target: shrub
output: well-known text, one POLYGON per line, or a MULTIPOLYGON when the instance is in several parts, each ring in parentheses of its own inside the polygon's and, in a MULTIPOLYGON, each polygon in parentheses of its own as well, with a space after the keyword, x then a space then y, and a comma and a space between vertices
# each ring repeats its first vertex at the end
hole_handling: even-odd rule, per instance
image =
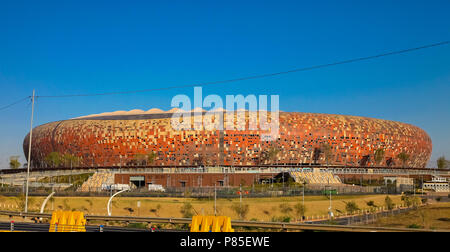
POLYGON ((130 207, 126 208, 123 209, 127 211, 131 214, 134 212, 134 209, 130 207))
POLYGON ((289 216, 280 216, 278 217, 274 216, 271 221, 274 222, 285 222, 289 223, 291 221, 291 217, 289 216))
POLYGON ((231 207, 232 210, 238 215, 240 219, 245 219, 248 213, 249 209, 249 205, 245 204, 246 205, 243 205, 239 203, 234 203, 231 207))
POLYGON ((366 206, 373 207, 377 207, 374 202, 375 201, 370 201, 366 203, 368 205, 366 206))
MULTIPOLYGON (((24 209, 25 207, 26 196, 23 194, 21 194, 14 199, 19 209, 24 209)), ((32 197, 28 197, 28 208, 35 203, 35 199, 32 197)))
POLYGON ((128 226, 128 228, 133 228, 142 229, 146 229, 147 227, 147 225, 143 223, 129 223, 128 226))
POLYGON ((280 211, 284 214, 289 215, 293 210, 290 206, 289 204, 285 203, 279 205, 280 211))
POLYGON ((423 227, 417 224, 412 224, 408 226, 408 228, 417 229, 419 229, 423 227))
POLYGON ((303 219, 303 218, 305 215, 306 211, 306 207, 301 203, 296 203, 298 204, 294 205, 295 213, 297 217, 297 219, 303 219))
POLYGON ((193 215, 194 217, 194 213, 192 204, 189 202, 185 202, 181 208, 180 211, 184 219, 185 218, 192 218, 193 215))

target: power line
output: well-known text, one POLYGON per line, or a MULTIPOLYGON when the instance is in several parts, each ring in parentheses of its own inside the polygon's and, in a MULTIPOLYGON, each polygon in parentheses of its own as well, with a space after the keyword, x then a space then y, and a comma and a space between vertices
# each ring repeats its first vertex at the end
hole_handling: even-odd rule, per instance
POLYGON ((6 109, 15 105, 24 101, 31 98, 29 97, 31 96, 28 96, 24 98, 10 104, 0 108, 0 111, 6 109))
POLYGON ((127 94, 149 92, 183 88, 200 86, 213 85, 248 80, 253 79, 257 79, 299 72, 317 69, 339 65, 378 58, 411 52, 424 49, 435 47, 442 46, 450 43, 450 41, 444 41, 438 43, 430 44, 418 47, 383 53, 371 56, 355 58, 336 62, 295 69, 284 71, 243 77, 232 79, 223 80, 184 85, 161 88, 148 89, 127 91, 117 92, 111 92, 88 94, 77 94, 45 96, 36 96, 39 98, 61 98, 72 97, 101 96, 112 95, 127 94))

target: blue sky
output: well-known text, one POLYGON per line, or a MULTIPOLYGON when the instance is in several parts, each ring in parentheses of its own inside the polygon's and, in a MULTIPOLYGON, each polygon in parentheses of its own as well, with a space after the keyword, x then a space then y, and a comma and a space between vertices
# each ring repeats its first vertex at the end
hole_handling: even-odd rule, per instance
MULTIPOLYGON (((34 87, 38 95, 52 95, 148 89, 198 83, 287 70, 424 45, 450 39, 450 1, 314 1, 317 3, 294 1, 43 1, 0 1, 0 107, 30 95, 34 87)), ((268 78, 204 87, 203 93, 221 95, 280 94, 280 110, 355 115, 394 120, 413 124, 426 130, 433 140, 432 167, 440 155, 450 156, 450 45, 400 55, 316 70, 268 78)), ((39 98, 36 103, 35 126, 45 123, 89 114, 120 110, 160 108, 169 110, 172 97, 178 94, 193 95, 193 88, 186 88, 138 94, 62 99, 39 98)), ((25 102, 0 112, 0 168, 6 167, 10 155, 23 155, 22 142, 29 129, 30 104, 25 102)))

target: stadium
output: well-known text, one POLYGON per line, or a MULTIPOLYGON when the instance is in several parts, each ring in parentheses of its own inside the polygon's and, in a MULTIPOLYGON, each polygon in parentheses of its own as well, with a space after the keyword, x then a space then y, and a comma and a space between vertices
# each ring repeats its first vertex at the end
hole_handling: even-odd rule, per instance
MULTIPOLYGON (((432 151, 432 142, 427 133, 418 127, 400 122, 352 116, 291 112, 280 112, 278 138, 274 141, 261 141, 262 130, 205 130, 172 130, 171 120, 174 110, 166 111, 152 109, 148 111, 137 110, 106 113, 53 122, 36 127, 33 131, 31 162, 33 169, 58 169, 80 167, 87 169, 116 171, 109 178, 110 183, 128 184, 132 182, 137 185, 160 184, 167 186, 193 187, 218 185, 225 186, 237 186, 241 184, 250 184, 267 179, 273 178, 274 174, 287 171, 296 178, 294 171, 318 171, 334 169, 345 170, 354 167, 365 171, 386 168, 397 170, 416 169, 425 169, 432 151), (64 161, 53 162, 51 158, 52 153, 70 157, 64 161)), ((234 115, 245 114, 245 124, 248 125, 251 112, 241 111, 234 115)), ((29 134, 24 141, 24 152, 27 157, 29 138, 29 134)), ((192 116, 208 116, 204 113, 192 113, 192 116)))

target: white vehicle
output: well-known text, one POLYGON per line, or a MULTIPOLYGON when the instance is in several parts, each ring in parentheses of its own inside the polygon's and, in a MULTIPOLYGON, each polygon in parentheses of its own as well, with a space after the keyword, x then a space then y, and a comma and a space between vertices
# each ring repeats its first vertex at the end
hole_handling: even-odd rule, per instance
POLYGON ((121 191, 126 189, 130 190, 130 186, 127 184, 111 184, 113 185, 102 184, 102 190, 109 191, 121 191))
POLYGON ((154 184, 150 184, 148 185, 149 187, 149 191, 164 192, 166 191, 163 187, 162 185, 154 184))
POLYGON ((111 190, 119 191, 126 190, 130 190, 130 186, 127 184, 115 184, 111 185, 111 190))

